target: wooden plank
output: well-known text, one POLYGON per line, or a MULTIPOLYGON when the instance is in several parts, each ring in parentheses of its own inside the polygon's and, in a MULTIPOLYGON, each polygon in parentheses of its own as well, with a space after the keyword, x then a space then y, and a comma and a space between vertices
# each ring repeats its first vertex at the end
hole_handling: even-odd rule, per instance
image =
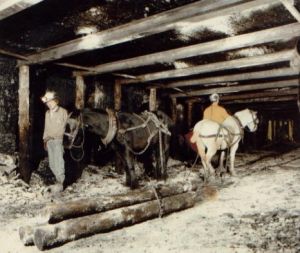
POLYGON ((299 22, 300 22, 300 15, 298 11, 295 7, 293 3, 295 1, 287 0, 280 0, 282 3, 295 19, 299 22))
POLYGON ((208 95, 214 93, 224 94, 225 93, 232 93, 244 91, 258 90, 273 89, 279 88, 294 87, 298 87, 299 83, 298 79, 293 79, 291 80, 277 81, 262 83, 251 84, 245 85, 238 85, 226 87, 211 88, 198 90, 195 91, 185 92, 185 94, 174 94, 170 96, 173 97, 177 97, 175 98, 182 97, 197 96, 208 95))
POLYGON ((248 57, 227 61, 213 63, 191 67, 181 69, 171 70, 161 72, 151 73, 143 75, 137 76, 137 80, 122 80, 122 84, 128 84, 146 82, 162 79, 181 77, 189 76, 199 74, 219 71, 231 69, 238 69, 246 67, 251 67, 287 61, 294 57, 295 54, 297 54, 296 50, 293 49, 264 55, 248 57))
MULTIPOLYGON (((206 19, 209 12, 222 9, 226 7, 231 7, 235 4, 248 2, 248 0, 228 0, 224 1, 214 0, 202 0, 180 7, 138 20, 100 32, 92 34, 54 46, 36 54, 29 56, 31 63, 39 63, 58 59, 72 55, 113 45, 121 43, 166 31, 174 28, 173 23, 177 21, 201 14, 206 14, 206 19)), ((265 4, 272 1, 261 1, 265 4)), ((251 7, 255 7, 254 3, 251 7)), ((211 16, 215 16, 212 12, 211 16)))
POLYGON ((76 91, 75 106, 77 109, 82 110, 84 108, 85 102, 85 85, 84 78, 81 76, 76 76, 76 91))
POLYGON ((1 20, 15 14, 19 12, 43 1, 44 0, 2 0, 0 4, 0 20, 1 20))
POLYGON ((189 80, 184 80, 171 82, 166 84, 157 85, 154 87, 161 88, 172 88, 176 87, 193 86, 197 86, 205 84, 218 83, 229 82, 246 80, 257 79, 272 78, 276 77, 289 76, 294 76, 298 75, 299 71, 295 69, 291 68, 283 68, 279 69, 276 69, 260 71, 230 75, 220 76, 215 76, 206 78, 202 78, 189 80))
POLYGON ((191 57, 226 51, 229 50, 237 49, 261 44, 281 40, 288 40, 300 36, 300 23, 294 23, 282 26, 236 36, 230 37, 209 42, 201 43, 189 46, 141 56, 136 57, 129 59, 121 60, 96 66, 91 70, 94 72, 80 73, 85 76, 90 75, 101 74, 115 71, 151 65, 159 63, 171 63, 177 60, 183 59, 191 57))
POLYGON ((30 128, 29 109, 29 65, 24 65, 19 67, 19 92, 18 90, 19 98, 19 116, 18 120, 19 130, 19 171, 22 178, 25 182, 29 183, 31 174, 29 159, 29 152, 30 148, 29 143, 29 132, 30 128))

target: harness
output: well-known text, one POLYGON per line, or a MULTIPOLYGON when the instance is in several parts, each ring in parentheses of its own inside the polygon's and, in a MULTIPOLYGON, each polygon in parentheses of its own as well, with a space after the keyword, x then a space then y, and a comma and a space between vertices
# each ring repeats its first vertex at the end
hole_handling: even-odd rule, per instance
POLYGON ((215 138, 216 141, 218 138, 222 138, 226 141, 227 145, 227 148, 231 148, 231 147, 242 139, 243 139, 244 135, 244 130, 242 124, 239 119, 235 116, 232 116, 233 118, 236 122, 239 128, 239 133, 234 133, 230 131, 227 127, 222 124, 219 124, 219 128, 218 129, 217 134, 205 135, 198 134, 199 137, 204 138, 215 138), (237 138, 236 141, 232 142, 233 141, 235 136, 240 136, 240 138, 237 138), (224 132, 225 129, 225 134, 224 132))
POLYGON ((118 130, 118 134, 121 136, 122 140, 125 145, 130 151, 132 153, 135 155, 140 155, 144 153, 148 148, 151 143, 151 141, 158 133, 159 135, 159 140, 160 150, 162 154, 162 137, 161 135, 162 133, 170 136, 171 134, 168 129, 167 125, 162 122, 158 118, 154 113, 147 111, 146 111, 142 113, 143 117, 140 116, 136 114, 132 114, 137 118, 142 121, 142 124, 136 126, 118 130), (127 141, 125 136, 127 132, 134 131, 138 129, 143 129, 146 128, 149 136, 148 135, 147 143, 144 149, 138 152, 134 151, 129 145, 127 141), (154 127, 154 129, 150 130, 150 124, 153 123, 154 127))

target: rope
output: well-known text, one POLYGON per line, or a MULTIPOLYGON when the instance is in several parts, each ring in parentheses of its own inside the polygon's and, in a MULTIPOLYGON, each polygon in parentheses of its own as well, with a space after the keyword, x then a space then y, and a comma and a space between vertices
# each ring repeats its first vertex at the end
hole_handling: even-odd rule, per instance
POLYGON ((158 203, 159 211, 158 218, 161 218, 162 217, 164 212, 163 212, 164 210, 162 200, 159 196, 156 188, 147 175, 146 178, 148 180, 150 187, 153 191, 156 199, 158 203))
MULTIPOLYGON (((166 124, 164 124, 158 119, 156 115, 150 112, 145 111, 143 115, 148 116, 146 120, 145 120, 141 117, 139 115, 135 114, 134 115, 143 121, 145 121, 143 123, 137 126, 119 130, 119 132, 122 136, 125 144, 128 149, 135 155, 140 155, 144 153, 147 150, 150 145, 153 138, 157 133, 161 134, 161 132, 162 132, 168 135, 172 135, 171 134, 168 129, 166 124), (133 131, 140 128, 145 128, 147 127, 149 135, 148 140, 147 138, 147 143, 144 149, 138 152, 135 151, 129 146, 127 141, 125 137, 125 133, 131 131, 133 131), (154 124, 156 128, 151 134, 151 132, 148 124, 150 121, 150 119, 154 124)), ((161 138, 159 138, 160 145, 162 145, 161 142, 161 138)))

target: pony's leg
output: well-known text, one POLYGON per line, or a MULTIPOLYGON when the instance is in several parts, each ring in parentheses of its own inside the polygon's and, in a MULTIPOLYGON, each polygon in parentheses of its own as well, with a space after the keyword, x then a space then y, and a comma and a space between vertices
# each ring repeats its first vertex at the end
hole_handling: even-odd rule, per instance
POLYGON ((137 188, 138 184, 136 175, 134 169, 134 165, 133 156, 130 152, 128 148, 126 148, 125 151, 126 167, 126 184, 128 187, 129 185, 131 189, 137 188))
POLYGON ((229 171, 232 176, 236 176, 235 167, 234 169, 235 158, 236 152, 238 148, 238 143, 237 143, 231 147, 230 152, 230 166, 229 171))
POLYGON ((219 165, 217 171, 216 169, 216 173, 218 176, 222 176, 221 175, 224 170, 224 165, 225 151, 222 150, 220 154, 219 161, 219 165))
POLYGON ((211 161, 213 157, 216 153, 217 152, 217 148, 216 143, 212 142, 211 142, 209 146, 208 144, 206 155, 206 161, 209 171, 209 175, 211 176, 215 176, 215 170, 211 163, 211 161))
POLYGON ((196 144, 199 156, 200 156, 202 165, 203 167, 204 174, 204 178, 207 178, 208 176, 208 166, 206 160, 205 147, 203 143, 200 138, 198 140, 197 138, 196 144))

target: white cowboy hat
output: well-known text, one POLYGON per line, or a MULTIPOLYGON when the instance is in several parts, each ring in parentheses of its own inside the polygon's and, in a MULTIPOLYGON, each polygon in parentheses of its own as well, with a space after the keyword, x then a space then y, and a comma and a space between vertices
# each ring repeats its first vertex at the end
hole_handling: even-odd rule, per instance
POLYGON ((42 97, 41 96, 41 100, 44 102, 42 103, 46 103, 57 98, 56 94, 54 93, 56 92, 50 91, 46 91, 45 95, 42 97))
POLYGON ((214 94, 211 94, 209 98, 211 102, 214 102, 219 101, 219 95, 216 93, 212 93, 214 94))

